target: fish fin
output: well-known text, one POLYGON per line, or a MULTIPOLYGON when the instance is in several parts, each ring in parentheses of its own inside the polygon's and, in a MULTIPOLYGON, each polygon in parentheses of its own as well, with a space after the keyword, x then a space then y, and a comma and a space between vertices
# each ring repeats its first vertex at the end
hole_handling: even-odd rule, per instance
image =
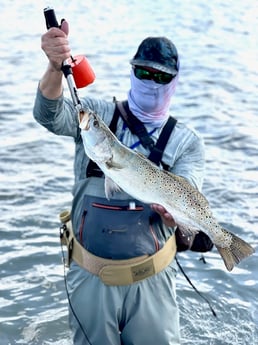
MULTIPOLYGON (((221 247, 215 244, 215 245, 223 260, 228 271, 232 271, 235 265, 239 264, 243 259, 253 254, 255 251, 249 244, 234 234, 230 232, 232 239, 231 243, 229 247, 221 247)), ((222 229, 226 231, 228 230, 222 229)))
POLYGON ((134 151, 136 155, 143 159, 144 160, 146 160, 150 162, 150 163, 154 163, 153 162, 148 160, 148 159, 144 154, 140 152, 134 151))
POLYGON ((197 234, 199 231, 199 229, 195 229, 191 227, 187 227, 184 225, 180 225, 182 224, 177 223, 178 228, 181 233, 182 233, 183 237, 190 237, 197 234))
POLYGON ((115 192, 120 192, 122 191, 120 187, 110 178, 106 176, 105 177, 105 194, 107 199, 109 200, 110 198, 114 193, 115 192))
POLYGON ((191 248, 193 244, 195 237, 196 231, 193 231, 189 229, 182 229, 182 228, 178 226, 176 230, 177 231, 176 235, 177 241, 178 242, 182 244, 188 246, 186 247, 191 248))
POLYGON ((111 159, 105 162, 106 167, 109 169, 111 169, 111 168, 115 170, 119 170, 123 168, 123 166, 119 164, 114 162, 112 159, 111 157, 111 159))

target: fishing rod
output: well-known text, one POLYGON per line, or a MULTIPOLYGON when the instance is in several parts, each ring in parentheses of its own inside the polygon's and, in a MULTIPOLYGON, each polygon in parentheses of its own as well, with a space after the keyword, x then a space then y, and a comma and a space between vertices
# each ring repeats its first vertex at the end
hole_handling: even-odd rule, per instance
MULTIPOLYGON (((93 83, 95 79, 95 75, 88 61, 85 56, 81 55, 74 56, 76 57, 71 56, 70 59, 65 60, 62 64, 61 69, 67 81, 68 86, 74 106, 79 114, 82 110, 82 105, 78 95, 78 91, 77 88, 81 88, 93 83)), ((44 10, 44 14, 46 23, 47 30, 53 27, 61 28, 61 25, 59 25, 56 17, 54 9, 50 7, 46 7, 44 10)), ((63 23, 64 19, 62 19, 61 24, 63 23)))

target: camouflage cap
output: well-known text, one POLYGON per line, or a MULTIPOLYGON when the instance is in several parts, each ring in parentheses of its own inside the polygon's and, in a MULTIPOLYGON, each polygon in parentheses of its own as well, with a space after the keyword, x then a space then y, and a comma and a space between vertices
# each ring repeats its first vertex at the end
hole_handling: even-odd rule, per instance
POLYGON ((179 66, 178 61, 178 54, 177 50, 175 46, 168 38, 164 37, 148 37, 142 41, 142 42, 139 46, 137 51, 134 57, 130 61, 131 65, 144 66, 151 67, 170 74, 175 75, 178 73, 179 66))

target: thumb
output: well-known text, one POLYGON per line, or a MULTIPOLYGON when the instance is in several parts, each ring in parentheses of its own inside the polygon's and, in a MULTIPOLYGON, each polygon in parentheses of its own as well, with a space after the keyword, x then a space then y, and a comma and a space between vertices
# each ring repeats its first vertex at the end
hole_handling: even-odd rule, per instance
POLYGON ((68 22, 64 19, 63 20, 62 18, 61 23, 60 29, 67 35, 68 35, 69 31, 69 26, 68 22))

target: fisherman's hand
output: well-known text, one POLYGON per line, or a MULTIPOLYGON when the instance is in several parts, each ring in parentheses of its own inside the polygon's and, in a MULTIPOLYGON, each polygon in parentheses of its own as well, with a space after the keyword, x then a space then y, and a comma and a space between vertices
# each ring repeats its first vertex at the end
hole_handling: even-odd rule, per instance
POLYGON ((160 216, 162 220, 162 221, 166 226, 171 227, 175 227, 176 225, 175 220, 174 222, 173 216, 169 213, 167 211, 164 207, 158 204, 152 204, 151 207, 153 211, 157 212, 160 216))
POLYGON ((50 66, 54 69, 52 70, 61 71, 62 64, 64 60, 68 59, 71 55, 71 53, 67 36, 69 31, 68 24, 64 19, 61 25, 61 29, 54 27, 50 28, 46 33, 42 35, 41 40, 41 47, 47 56, 49 60, 50 66))

